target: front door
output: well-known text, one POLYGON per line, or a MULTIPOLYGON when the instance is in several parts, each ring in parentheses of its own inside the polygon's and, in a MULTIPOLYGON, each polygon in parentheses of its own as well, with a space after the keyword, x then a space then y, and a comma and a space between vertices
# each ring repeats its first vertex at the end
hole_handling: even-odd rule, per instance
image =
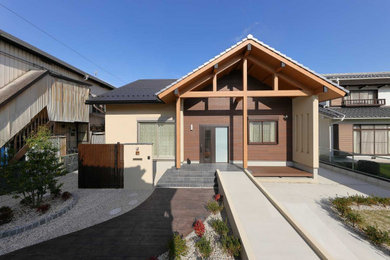
POLYGON ((214 126, 200 125, 200 163, 228 162, 228 127, 222 126, 214 126))

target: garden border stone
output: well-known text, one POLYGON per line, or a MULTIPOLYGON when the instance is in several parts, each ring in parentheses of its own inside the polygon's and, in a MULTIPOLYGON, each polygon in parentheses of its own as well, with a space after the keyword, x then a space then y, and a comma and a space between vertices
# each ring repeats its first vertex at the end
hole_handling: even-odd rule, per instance
POLYGON ((28 223, 24 225, 15 227, 7 230, 1 231, 0 232, 0 239, 6 237, 15 235, 35 228, 61 216, 67 212, 71 209, 77 204, 78 200, 79 199, 77 195, 72 193, 72 202, 68 205, 53 213, 49 215, 39 219, 31 223, 28 223))

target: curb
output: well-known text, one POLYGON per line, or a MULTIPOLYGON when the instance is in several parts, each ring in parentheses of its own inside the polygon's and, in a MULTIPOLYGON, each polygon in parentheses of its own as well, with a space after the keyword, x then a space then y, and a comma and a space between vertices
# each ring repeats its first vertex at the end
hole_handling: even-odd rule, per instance
POLYGON ((0 239, 22 233, 25 231, 27 231, 35 228, 51 221, 52 220, 57 218, 64 214, 74 207, 75 204, 77 204, 79 198, 76 194, 72 194, 73 201, 67 206, 63 208, 56 212, 52 213, 52 214, 37 220, 31 223, 20 226, 15 227, 4 231, 0 231, 0 239))
POLYGON ((305 229, 298 225, 294 220, 289 214, 287 210, 279 203, 272 196, 261 184, 257 182, 251 174, 246 170, 244 170, 245 173, 248 177, 263 194, 279 212, 303 239, 317 255, 320 259, 333 259, 328 252, 311 237, 305 229))

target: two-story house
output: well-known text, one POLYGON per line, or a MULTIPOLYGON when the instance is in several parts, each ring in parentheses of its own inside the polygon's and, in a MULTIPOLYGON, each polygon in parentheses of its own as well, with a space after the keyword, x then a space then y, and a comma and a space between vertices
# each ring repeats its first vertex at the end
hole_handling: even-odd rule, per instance
POLYGON ((97 96, 115 88, 111 85, 75 67, 5 32, 0 30, 0 149, 11 148, 15 151, 17 159, 21 159, 26 150, 26 139, 41 125, 49 126, 55 136, 61 136, 61 155, 77 152, 78 143, 89 142, 91 131, 104 131, 104 107, 97 105, 90 107, 84 103, 91 96, 97 96))
POLYGON ((351 92, 347 96, 322 103, 319 108, 320 116, 319 120, 320 126, 320 149, 325 150, 330 149, 339 150, 360 155, 380 156, 381 155, 390 155, 390 72, 376 72, 372 73, 355 73, 329 74, 323 75, 327 78, 349 90, 351 92))

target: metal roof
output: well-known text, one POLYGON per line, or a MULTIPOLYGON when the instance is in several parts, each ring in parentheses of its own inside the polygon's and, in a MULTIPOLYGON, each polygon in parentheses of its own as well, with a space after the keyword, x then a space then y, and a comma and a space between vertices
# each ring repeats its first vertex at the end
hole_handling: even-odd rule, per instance
POLYGON ((158 95, 184 79, 195 72, 206 66, 234 48, 242 43, 247 40, 252 40, 273 52, 292 62, 311 73, 324 80, 334 86, 342 90, 347 93, 349 93, 349 91, 341 86, 333 82, 322 75, 318 73, 315 72, 307 67, 306 67, 293 59, 278 51, 259 40, 254 37, 252 36, 254 35, 249 34, 249 35, 227 49, 208 61, 193 70, 177 80, 173 82, 156 93, 156 95, 158 95))
POLYGON ((53 56, 43 51, 12 35, 0 29, 0 39, 2 39, 20 47, 33 54, 43 57, 52 61, 63 67, 72 71, 84 77, 84 76, 88 75, 89 79, 98 83, 109 89, 115 89, 115 87, 108 83, 79 69, 53 56))
POLYGON ((319 106, 319 113, 326 116, 330 118, 343 118, 345 115, 330 108, 326 108, 321 106, 319 106))
POLYGON ((91 98, 86 101, 87 104, 112 104, 135 103, 161 103, 162 101, 157 97, 156 93, 167 85, 175 81, 175 79, 142 79, 130 83, 121 87, 108 92, 103 94, 96 97, 91 98))
MULTIPOLYGON (((323 114, 328 113, 336 113, 340 114, 345 115, 345 119, 390 119, 390 107, 333 107, 331 108, 320 108, 319 112, 323 114), (326 109, 325 113, 324 109, 326 109)), ((336 118, 341 118, 339 117, 333 117, 336 118)))

